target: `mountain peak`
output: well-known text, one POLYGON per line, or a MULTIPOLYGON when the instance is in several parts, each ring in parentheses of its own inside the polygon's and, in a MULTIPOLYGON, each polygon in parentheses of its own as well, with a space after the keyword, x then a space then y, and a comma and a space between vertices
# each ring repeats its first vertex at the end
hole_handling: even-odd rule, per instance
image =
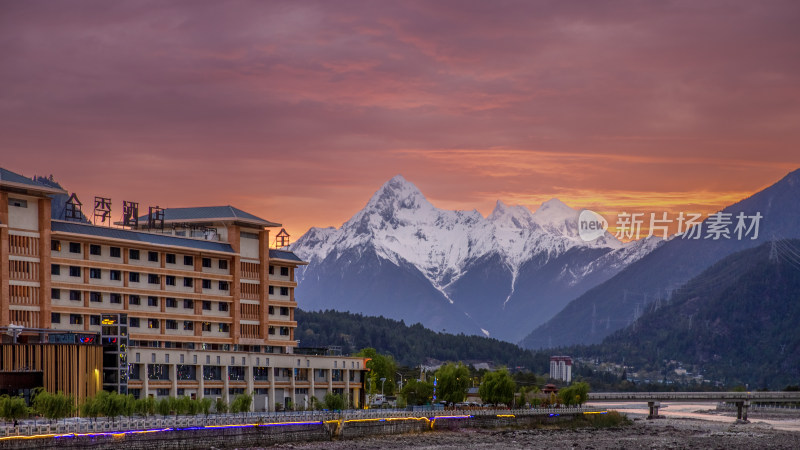
POLYGON ((509 206, 500 200, 497 200, 495 207, 492 212, 486 219, 501 227, 522 229, 525 228, 531 228, 535 226, 532 213, 527 207, 520 205, 509 206))

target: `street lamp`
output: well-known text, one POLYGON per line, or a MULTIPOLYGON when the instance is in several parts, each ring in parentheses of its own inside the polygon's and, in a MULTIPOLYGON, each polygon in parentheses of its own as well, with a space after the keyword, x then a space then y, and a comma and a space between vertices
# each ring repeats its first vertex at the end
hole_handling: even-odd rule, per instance
POLYGON ((380 378, 381 383, 382 381, 381 392, 382 397, 384 393, 384 383, 385 385, 386 378, 380 378))
POLYGON ((399 389, 400 390, 402 390, 403 384, 403 376, 400 372, 396 372, 396 374, 400 376, 399 389))

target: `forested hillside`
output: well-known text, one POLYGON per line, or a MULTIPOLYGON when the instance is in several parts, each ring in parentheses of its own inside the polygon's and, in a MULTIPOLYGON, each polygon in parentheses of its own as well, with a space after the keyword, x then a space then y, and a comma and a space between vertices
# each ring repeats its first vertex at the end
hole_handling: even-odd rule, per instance
POLYGON ((443 361, 486 361, 498 365, 504 365, 510 368, 521 367, 540 373, 549 370, 549 357, 543 354, 536 355, 513 344, 493 339, 478 336, 456 335, 432 331, 419 324, 408 326, 403 322, 381 317, 372 317, 330 310, 321 312, 308 312, 297 309, 295 315, 298 325, 296 336, 302 347, 325 347, 333 345, 341 346, 345 354, 353 353, 363 348, 372 347, 381 353, 392 355, 399 364, 414 367, 431 358, 443 361))
POLYGON ((701 371, 705 378, 722 382, 729 386, 749 384, 749 388, 782 388, 800 381, 800 240, 782 240, 731 255, 714 265, 680 289, 669 303, 657 309, 652 309, 631 326, 610 336, 600 345, 569 350, 574 354, 599 358, 606 361, 623 361, 640 369, 660 370, 670 361, 677 361, 701 371))

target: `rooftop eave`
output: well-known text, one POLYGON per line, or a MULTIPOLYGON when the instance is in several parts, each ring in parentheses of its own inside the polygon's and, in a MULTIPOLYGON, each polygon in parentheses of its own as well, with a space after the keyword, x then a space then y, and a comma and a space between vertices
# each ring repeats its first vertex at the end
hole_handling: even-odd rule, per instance
POLYGON ((46 186, 33 186, 29 184, 20 183, 2 180, 0 180, 0 187, 7 187, 12 189, 21 190, 26 192, 43 194, 67 194, 67 190, 46 186))

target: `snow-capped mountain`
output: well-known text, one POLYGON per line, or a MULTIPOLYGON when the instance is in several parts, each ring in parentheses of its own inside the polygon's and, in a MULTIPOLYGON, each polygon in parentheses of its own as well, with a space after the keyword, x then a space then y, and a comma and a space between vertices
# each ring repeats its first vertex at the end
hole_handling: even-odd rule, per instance
POLYGON ((312 228, 292 246, 292 250, 311 263, 299 274, 298 298, 301 308, 346 310, 422 323, 431 328, 473 334, 480 333, 516 342, 534 327, 552 317, 570 300, 596 284, 605 280, 658 245, 658 239, 623 244, 608 233, 591 242, 582 241, 577 232, 578 211, 555 199, 546 202, 534 212, 523 206, 508 206, 499 201, 490 215, 484 218, 478 211, 453 211, 439 209, 432 205, 414 185, 398 174, 376 192, 365 207, 339 228, 312 228))

